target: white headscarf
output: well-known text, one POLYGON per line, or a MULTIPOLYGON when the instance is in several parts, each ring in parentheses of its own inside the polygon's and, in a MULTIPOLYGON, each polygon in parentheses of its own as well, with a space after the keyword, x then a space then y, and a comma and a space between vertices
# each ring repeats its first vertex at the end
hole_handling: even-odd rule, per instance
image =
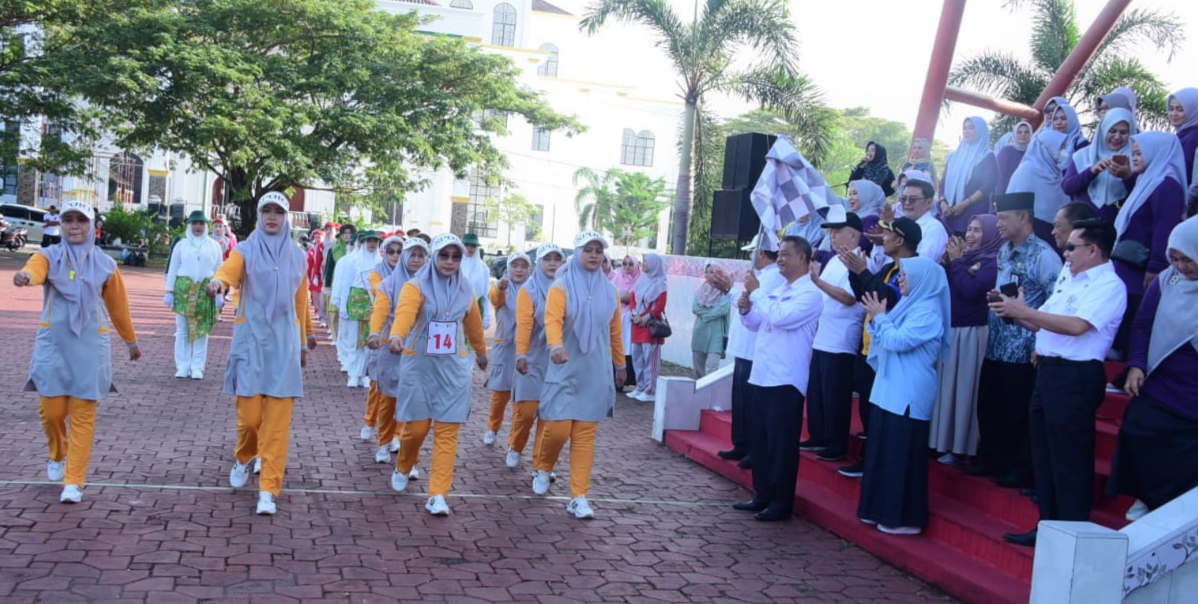
MULTIPOLYGON (((1100 121, 1091 145, 1079 150, 1073 154, 1073 163, 1079 173, 1089 169, 1104 159, 1108 159, 1117 154, 1131 156, 1131 137, 1121 149, 1111 149, 1106 142, 1106 136, 1109 130, 1121 122, 1128 123, 1129 134, 1135 135, 1138 131, 1133 113, 1125 108, 1111 108, 1100 121)), ((1103 170, 1091 181, 1088 190, 1092 203, 1099 208, 1119 202, 1128 195, 1122 180, 1111 175, 1108 170, 1103 170)))
POLYGON ((536 254, 537 258, 536 265, 531 272, 530 276, 522 286, 534 304, 534 319, 538 325, 544 325, 544 317, 545 303, 549 289, 553 284, 557 276, 564 276, 559 265, 559 269, 553 278, 545 276, 541 268, 541 263, 549 253, 555 253, 564 258, 561 247, 551 243, 547 243, 538 248, 536 254))
POLYGON ((275 320, 285 316, 293 304, 295 291, 306 278, 306 256, 302 249, 292 240, 288 201, 282 194, 271 192, 261 197, 258 204, 258 225, 248 238, 236 248, 245 261, 246 292, 250 298, 264 309, 268 320, 275 320), (285 210, 283 227, 275 235, 267 234, 261 227, 263 207, 273 204, 285 210))
MULTIPOLYGON (((60 243, 38 250, 47 260, 49 267, 47 282, 67 301, 69 317, 68 327, 76 336, 80 335, 91 313, 96 311, 101 301, 102 287, 117 267, 113 259, 95 248, 95 229, 89 226, 84 243, 71 244, 64 235, 60 243)), ((79 202, 66 202, 59 216, 64 217, 69 213, 77 213, 92 220, 92 211, 90 207, 79 202)))
POLYGON ((412 255, 412 250, 416 248, 422 249, 426 257, 426 265, 431 262, 428 244, 421 239, 414 237, 404 242, 403 251, 397 264, 388 276, 383 279, 380 289, 387 294, 391 302, 391 315, 393 316, 404 286, 409 281, 416 276, 417 272, 408 270, 408 264, 412 255))
POLYGON ((608 326, 619 303, 615 287, 607 278, 599 267, 589 271, 582 262, 583 251, 587 243, 598 242, 606 249, 609 243, 595 231, 584 231, 575 238, 575 252, 566 265, 568 269, 564 276, 557 279, 555 285, 563 287, 567 294, 566 324, 571 327, 578 339, 581 352, 587 354, 594 350, 601 350, 609 338, 608 326))
MULTIPOLYGON (((1132 218, 1162 182, 1167 178, 1172 178, 1184 189, 1187 182, 1183 151, 1179 139, 1176 135, 1157 131, 1150 131, 1133 136, 1132 140, 1139 146, 1146 168, 1137 178, 1135 186, 1120 209, 1115 221, 1115 226, 1120 236, 1124 233, 1132 218)), ((1166 220, 1170 217, 1159 216, 1156 220, 1166 220)))
POLYGON ((471 257, 464 254, 461 265, 461 272, 471 286, 476 298, 483 297, 487 295, 490 283, 490 273, 486 264, 481 258, 480 254, 476 249, 476 255, 471 257))
POLYGON ((1011 177, 1006 194, 1028 192, 1035 194, 1035 218, 1051 223, 1061 206, 1069 202, 1069 198, 1063 191, 1061 187, 1063 176, 1061 168, 1062 146, 1066 141, 1066 136, 1062 133, 1049 129, 1038 132, 1033 138, 1026 153, 1011 177))
POLYGON ((639 314, 646 312, 662 293, 666 291, 666 275, 664 261, 658 254, 647 253, 644 258, 645 270, 633 289, 636 305, 633 311, 639 314))
POLYGON ((1198 88, 1184 88, 1168 96, 1167 100, 1176 99, 1183 107, 1185 111, 1185 120, 1179 127, 1175 128, 1175 133, 1192 127, 1198 124, 1198 88))
MULTIPOLYGON (((1157 282, 1162 292, 1149 342, 1147 375, 1151 373, 1164 359, 1184 345, 1188 343, 1198 348, 1198 279, 1188 279, 1171 265, 1158 275, 1157 282)), ((1168 248, 1175 250, 1193 260, 1198 260, 1198 218, 1191 218, 1174 227, 1168 241, 1168 248)))
MULTIPOLYGON (((509 293, 505 298, 505 306, 514 313, 516 309, 518 294, 518 290, 526 283, 530 280, 533 268, 531 260, 526 253, 518 252, 510 255, 507 259, 504 276, 510 280, 509 293), (522 260, 529 265, 529 271, 524 280, 518 282, 511 278, 510 273, 511 263, 516 260, 522 260)), ((504 332, 500 337, 506 342, 514 341, 516 325, 513 323, 509 325, 504 325, 504 332)))
POLYGON ((850 183, 858 191, 859 207, 856 213, 860 218, 865 218, 871 216, 879 216, 882 208, 885 203, 885 194, 882 188, 872 181, 864 180, 858 180, 850 183))
MULTIPOLYGON (((379 247, 379 254, 383 257, 371 270, 379 273, 383 280, 389 277, 395 269, 399 267, 399 259, 394 268, 387 262, 386 250, 390 244, 397 244, 401 246, 401 250, 400 259, 402 259, 402 252, 404 244, 404 239, 397 236, 391 236, 382 241, 379 247)), ((367 271, 364 277, 369 284, 369 271, 367 271)))
POLYGON ((355 287, 369 290, 369 285, 366 275, 376 266, 380 259, 379 251, 371 252, 367 249, 367 239, 359 237, 368 231, 361 231, 356 236, 356 247, 339 260, 334 270, 333 296, 337 307, 343 309, 347 307, 351 289, 355 287))
POLYGON ((973 173, 974 168, 980 163, 991 153, 989 136, 989 129, 984 119, 977 116, 965 118, 973 124, 977 134, 976 138, 971 142, 962 141, 957 149, 948 156, 945 169, 945 185, 944 190, 946 199, 950 206, 954 206, 965 198, 965 188, 973 173))
POLYGON ((442 234, 433 238, 429 260, 415 276, 425 300, 425 309, 435 321, 460 321, 465 317, 476 300, 471 287, 465 278, 461 267, 451 276, 443 276, 436 268, 436 259, 439 251, 447 247, 456 247, 461 251, 464 266, 466 253, 465 247, 457 236, 450 234, 442 234))

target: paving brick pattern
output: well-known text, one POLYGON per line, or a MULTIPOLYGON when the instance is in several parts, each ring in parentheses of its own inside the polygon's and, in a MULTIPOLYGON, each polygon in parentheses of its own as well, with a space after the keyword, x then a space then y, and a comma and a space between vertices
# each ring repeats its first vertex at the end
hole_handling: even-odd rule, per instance
MULTIPOLYGON (((0 251, 0 324, 8 344, 0 374, 9 391, 0 403, 0 603, 190 603, 577 602, 945 602, 948 597, 800 518, 784 524, 760 524, 726 505, 749 497, 741 488, 656 444, 649 437, 653 409, 620 396, 615 419, 600 428, 592 497, 598 518, 584 523, 566 515, 568 468, 565 456, 549 498, 531 496, 526 460, 519 471, 504 467, 502 446, 486 447, 480 441, 489 397, 475 374, 474 413, 463 430, 449 518, 432 518, 423 511, 425 478, 411 484, 412 494, 398 495, 388 489, 389 466, 373 463, 373 447, 358 440, 365 391, 346 388, 332 349, 324 338, 305 371, 307 398, 297 403, 285 485, 276 517, 255 517, 255 485, 237 491, 226 486, 235 434, 234 401, 219 392, 232 323, 218 323, 212 339, 206 380, 194 381, 173 378, 173 319, 162 303, 162 273, 154 269, 125 270, 145 358, 132 364, 115 345, 114 381, 120 392, 102 403, 85 501, 73 507, 56 502, 61 487, 45 480, 46 453, 34 394, 22 392, 41 293, 40 288, 14 289, 10 279, 25 255, 0 251)), ((427 445, 420 466, 427 472, 427 445)))

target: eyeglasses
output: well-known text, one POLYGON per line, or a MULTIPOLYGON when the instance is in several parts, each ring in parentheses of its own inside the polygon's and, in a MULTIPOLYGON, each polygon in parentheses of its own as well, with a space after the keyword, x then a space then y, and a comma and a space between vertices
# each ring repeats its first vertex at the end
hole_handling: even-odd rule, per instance
POLYGON ((622 263, 623 266, 635 266, 635 263, 633 262, 627 262, 627 261, 622 263))
POLYGON ((403 250, 395 249, 387 249, 385 253, 390 256, 397 256, 401 254, 403 250))
POLYGON ((1081 243, 1079 244, 1067 243, 1063 249, 1067 252, 1072 252, 1081 247, 1095 245, 1090 243, 1081 243))
POLYGON ((927 199, 927 197, 921 196, 901 196, 897 198, 900 203, 915 203, 927 199))

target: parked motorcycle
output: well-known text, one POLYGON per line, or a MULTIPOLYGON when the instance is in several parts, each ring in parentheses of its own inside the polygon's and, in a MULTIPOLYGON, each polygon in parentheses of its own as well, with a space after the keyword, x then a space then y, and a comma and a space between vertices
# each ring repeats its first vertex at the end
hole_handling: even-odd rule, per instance
POLYGON ((10 225, 7 221, 0 219, 0 246, 4 247, 11 251, 19 250, 26 244, 28 237, 28 231, 24 228, 10 225))

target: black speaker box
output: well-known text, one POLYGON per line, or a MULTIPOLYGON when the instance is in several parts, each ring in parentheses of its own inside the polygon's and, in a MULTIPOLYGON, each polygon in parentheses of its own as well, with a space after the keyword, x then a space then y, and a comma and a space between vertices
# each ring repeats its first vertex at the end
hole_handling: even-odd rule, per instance
POLYGON ((747 133, 727 137, 726 144, 722 188, 726 190, 739 189, 753 189, 765 165, 765 156, 776 140, 777 136, 758 133, 747 133))
POLYGON ((746 241, 751 239, 758 233, 760 226, 760 221, 751 204, 751 189, 741 189, 721 190, 714 193, 712 209, 712 223, 710 235, 714 240, 727 240, 746 241))

